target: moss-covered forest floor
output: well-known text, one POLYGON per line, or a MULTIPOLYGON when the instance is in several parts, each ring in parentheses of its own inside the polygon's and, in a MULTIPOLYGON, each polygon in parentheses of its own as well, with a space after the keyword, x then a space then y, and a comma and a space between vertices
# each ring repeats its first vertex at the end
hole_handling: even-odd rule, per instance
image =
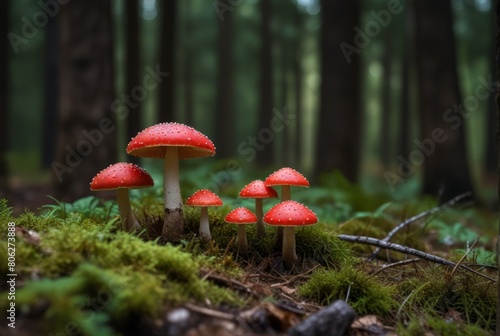
MULTIPOLYGON (((450 206, 410 224, 396 234, 391 241, 464 265, 480 274, 458 267, 447 266, 395 251, 382 250, 372 262, 367 260, 376 247, 339 240, 339 234, 384 238, 393 228, 406 219, 438 206, 436 199, 395 197, 364 190, 348 183, 337 175, 321 181, 319 186, 291 192, 293 197, 317 212, 320 221, 317 225, 297 230, 297 253, 300 261, 291 269, 286 269, 281 261, 280 252, 273 239, 274 228, 268 227, 266 239, 256 239, 254 227, 248 227, 249 255, 239 256, 233 244, 238 228, 224 222, 224 216, 236 206, 246 206, 253 210, 253 201, 237 199, 237 193, 245 182, 225 191, 224 207, 209 209, 212 241, 203 244, 197 237, 199 210, 185 207, 186 228, 182 241, 176 245, 158 243, 157 237, 163 221, 162 191, 158 188, 132 193, 132 206, 145 230, 136 235, 118 231, 119 221, 115 202, 94 197, 85 198, 71 204, 48 199, 45 206, 13 215, 11 200, 0 201, 1 275, 9 274, 7 239, 10 226, 15 231, 15 300, 9 299, 10 284, 1 281, 0 306, 4 313, 15 302, 15 329, 8 327, 6 320, 0 326, 0 335, 284 335, 291 327, 336 300, 345 300, 358 315, 349 332, 353 335, 491 335, 495 328, 497 283, 480 275, 496 279, 494 236, 496 227, 496 214, 465 203, 450 206)), ((190 191, 200 187, 184 181, 182 185, 190 191)), ((264 201, 266 210, 278 200, 264 201)))

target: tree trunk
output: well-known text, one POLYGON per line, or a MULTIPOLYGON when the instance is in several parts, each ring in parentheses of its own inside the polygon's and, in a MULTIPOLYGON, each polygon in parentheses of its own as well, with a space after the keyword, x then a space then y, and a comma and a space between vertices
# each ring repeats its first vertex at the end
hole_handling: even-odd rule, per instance
POLYGON ((410 119, 411 114, 410 103, 410 98, 412 90, 410 83, 410 78, 411 68, 413 67, 414 39, 415 22, 414 21, 414 5, 408 1, 405 5, 404 31, 403 40, 403 62, 401 70, 402 78, 401 109, 399 122, 398 149, 398 154, 407 158, 410 151, 410 119))
MULTIPOLYGON (((139 43, 139 25, 138 0, 126 0, 125 13, 126 20, 125 29, 126 42, 125 43, 125 92, 132 93, 135 87, 141 84, 139 76, 139 52, 140 48, 139 43)), ((141 102, 134 102, 134 104, 129 105, 129 111, 126 120, 127 129, 126 134, 127 141, 137 135, 142 128, 141 125, 141 102)), ((133 163, 139 163, 139 158, 135 156, 129 156, 128 160, 133 163)))
POLYGON ((454 37, 452 28, 453 22, 450 1, 419 0, 415 2, 418 87, 418 98, 421 123, 421 135, 419 148, 412 151, 407 159, 412 168, 423 164, 424 171, 423 188, 424 193, 434 195, 442 194, 441 201, 446 201, 461 193, 473 190, 467 160, 465 134, 465 121, 462 115, 466 116, 471 111, 466 111, 461 104, 465 103, 467 109, 467 100, 462 101, 458 83, 454 37))
POLYGON ((354 52, 349 54, 347 44, 353 47, 355 32, 352 28, 359 26, 360 0, 339 1, 321 0, 322 25, 321 40, 321 78, 319 123, 316 150, 316 163, 315 170, 316 174, 339 169, 350 181, 357 181, 360 160, 361 130, 360 81, 360 62, 359 53, 354 52))
MULTIPOLYGON (((260 131, 269 127, 269 122, 272 117, 273 103, 273 80, 272 57, 271 25, 272 9, 272 1, 260 1, 260 11, 261 15, 260 32, 261 43, 260 60, 261 63, 260 68, 259 99, 258 124, 258 134, 264 134, 260 131)), ((274 161, 274 151, 273 140, 258 138, 259 144, 257 158, 258 163, 262 166, 266 166, 271 165, 274 161)))
MULTIPOLYGON (((497 124, 496 143, 497 165, 497 202, 500 202, 500 86, 496 85, 497 124)), ((496 36, 495 46, 496 52, 496 60, 500 59, 500 1, 496 0, 494 8, 495 8, 496 36)), ((498 281, 497 285, 496 330, 496 335, 500 335, 500 281, 498 281)), ((500 215, 499 217, 496 248, 497 256, 497 277, 500 277, 500 215)), ((500 81, 500 62, 496 62, 496 74, 495 78, 497 83, 500 81)), ((497 211, 500 213, 500 207, 497 211)))
POLYGON ((8 71, 9 71, 10 47, 7 36, 9 29, 9 0, 0 0, 0 13, 1 17, 0 22, 0 30, 2 38, 0 45, 0 88, 2 88, 0 91, 0 147, 0 186, 4 189, 7 185, 8 170, 6 156, 8 149, 9 128, 8 105, 9 80, 8 71))
POLYGON ((59 31, 57 18, 49 15, 48 20, 46 34, 46 77, 45 100, 45 106, 43 122, 42 136, 42 168, 49 169, 55 157, 57 137, 53 129, 57 123, 58 109, 58 51, 59 31))
MULTIPOLYGON (((288 80, 289 64, 289 57, 288 53, 290 52, 289 46, 286 40, 286 36, 280 36, 279 46, 280 50, 280 76, 279 80, 280 94, 280 109, 290 109, 290 105, 288 103, 288 98, 289 84, 288 80)), ((291 160, 291 152, 292 138, 290 132, 290 127, 286 127, 282 133, 280 141, 280 148, 279 153, 274 153, 277 160, 281 165, 288 166, 292 165, 291 160)), ((277 141, 278 134, 275 134, 275 141, 277 141)))
POLYGON ((382 164, 386 169, 390 168, 392 156, 391 155, 392 139, 391 134, 393 128, 391 124, 392 116, 392 106, 391 102, 392 96, 391 82, 392 74, 393 52, 392 41, 393 37, 392 30, 386 30, 385 39, 385 50, 382 61, 383 70, 381 104, 380 151, 380 156, 382 164))
POLYGON ((186 124, 193 127, 195 126, 194 114, 193 91, 193 59, 192 55, 193 51, 192 43, 193 21, 191 15, 191 5, 190 1, 185 1, 184 4, 185 8, 184 19, 185 24, 184 29, 184 55, 183 59, 184 71, 184 115, 186 124))
POLYGON ((65 200, 74 200, 83 196, 90 194, 89 183, 98 171, 116 161, 116 127, 110 107, 114 98, 113 53, 111 1, 95 0, 74 0, 60 7, 59 19, 60 29, 59 60, 60 68, 58 142, 56 160, 51 164, 54 172, 53 185, 56 196, 65 200))
POLYGON ((230 14, 225 16, 223 20, 219 21, 218 54, 217 102, 216 103, 216 124, 215 143, 217 147, 217 157, 222 158, 227 158, 235 154, 236 143, 235 142, 235 115, 234 104, 233 47, 233 18, 234 14, 230 14))
POLYGON ((162 9, 161 27, 160 54, 159 67, 161 72, 167 72, 170 74, 164 78, 159 86, 159 105, 158 118, 159 122, 168 122, 174 120, 174 84, 173 80, 174 76, 174 57, 175 35, 177 7, 177 0, 167 0, 161 3, 162 9))
POLYGON ((302 56, 303 58, 302 49, 302 38, 303 21, 302 14, 296 9, 294 12, 294 23, 298 30, 298 35, 294 44, 294 51, 292 67, 294 82, 295 106, 295 120, 291 121, 294 127, 293 150, 295 154, 295 166, 300 169, 302 168, 302 164, 303 136, 302 125, 303 85, 303 79, 302 56))
MULTIPOLYGON (((487 122, 485 164, 485 172, 489 175, 494 176, 497 166, 496 143, 497 108, 494 94, 491 94, 488 99, 487 122)), ((497 70, 495 38, 492 38, 490 55, 489 60, 489 66, 493 78, 497 78, 497 70)), ((492 35, 496 37, 495 17, 492 17, 492 35)))

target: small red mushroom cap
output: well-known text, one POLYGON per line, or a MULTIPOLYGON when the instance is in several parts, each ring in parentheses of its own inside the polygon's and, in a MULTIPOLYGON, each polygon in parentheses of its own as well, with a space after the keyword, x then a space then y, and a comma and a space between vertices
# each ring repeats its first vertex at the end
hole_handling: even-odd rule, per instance
POLYGON ((111 190, 121 188, 140 188, 149 187, 154 185, 153 179, 151 177, 145 170, 134 164, 130 163, 121 163, 113 164, 103 170, 96 175, 91 182, 90 187, 91 190, 111 190))
POLYGON ((214 193, 209 190, 205 189, 203 189, 196 192, 192 195, 186 200, 186 205, 191 206, 203 207, 214 206, 222 206, 223 204, 222 200, 214 193))
POLYGON ((138 133, 129 143, 127 147, 127 153, 138 157, 155 158, 165 158, 166 147, 172 146, 179 147, 178 151, 180 159, 185 159, 212 156, 215 154, 215 147, 211 140, 205 135, 191 127, 183 124, 170 122, 172 123, 162 123, 151 126, 138 133))
POLYGON ((279 197, 277 193, 273 188, 266 186, 264 182, 260 180, 255 180, 246 185, 239 193, 239 197, 246 198, 274 198, 279 197))
POLYGON ((263 217, 263 222, 269 225, 291 227, 312 225, 317 223, 318 219, 315 213, 304 205, 292 200, 288 200, 279 203, 270 209, 263 217))
POLYGON ((240 207, 233 210, 225 217, 225 221, 228 223, 239 224, 253 224, 257 222, 258 220, 256 215, 251 211, 247 208, 243 207, 240 207))
POLYGON ((265 181, 265 186, 278 186, 287 185, 294 186, 309 187, 309 183, 307 179, 300 173, 294 169, 287 167, 278 170, 268 176, 265 181))

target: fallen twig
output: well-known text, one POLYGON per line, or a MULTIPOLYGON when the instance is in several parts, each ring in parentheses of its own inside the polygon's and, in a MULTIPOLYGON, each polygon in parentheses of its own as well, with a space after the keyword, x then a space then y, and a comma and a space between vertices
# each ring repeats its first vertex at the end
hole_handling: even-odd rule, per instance
POLYGON ((369 276, 374 276, 379 273, 387 269, 391 268, 405 265, 413 263, 415 263, 421 260, 420 258, 416 258, 412 259, 408 259, 392 263, 384 265, 374 273, 369 276))
MULTIPOLYGON (((407 219, 399 224, 388 233, 386 237, 381 240, 387 242, 396 234, 396 233, 408 225, 418 220, 427 216, 438 212, 447 207, 451 206, 455 204, 461 200, 473 194, 471 192, 467 192, 457 196, 445 203, 437 207, 428 210, 407 219)), ((379 246, 370 256, 367 261, 373 260, 377 256, 381 249, 379 246)))
POLYGON ((424 252, 416 249, 382 240, 364 236, 338 235, 338 238, 344 241, 359 243, 375 246, 382 248, 389 249, 403 253, 413 255, 426 260, 448 266, 455 267, 457 266, 463 269, 494 282, 498 281, 486 275, 476 271, 462 264, 455 263, 435 255, 424 252))

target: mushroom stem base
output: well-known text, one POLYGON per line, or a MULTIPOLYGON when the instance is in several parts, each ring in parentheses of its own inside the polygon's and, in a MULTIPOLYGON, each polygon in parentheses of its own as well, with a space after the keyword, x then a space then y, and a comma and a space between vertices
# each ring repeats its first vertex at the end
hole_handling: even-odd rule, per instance
POLYGON ((200 224, 199 231, 200 237, 203 242, 207 242, 211 240, 211 236, 209 224, 208 210, 206 206, 201 208, 200 219, 200 224))
POLYGON ((171 209, 165 208, 165 213, 163 229, 162 234, 162 240, 168 242, 177 242, 181 239, 183 232, 184 223, 183 212, 182 208, 171 209))

